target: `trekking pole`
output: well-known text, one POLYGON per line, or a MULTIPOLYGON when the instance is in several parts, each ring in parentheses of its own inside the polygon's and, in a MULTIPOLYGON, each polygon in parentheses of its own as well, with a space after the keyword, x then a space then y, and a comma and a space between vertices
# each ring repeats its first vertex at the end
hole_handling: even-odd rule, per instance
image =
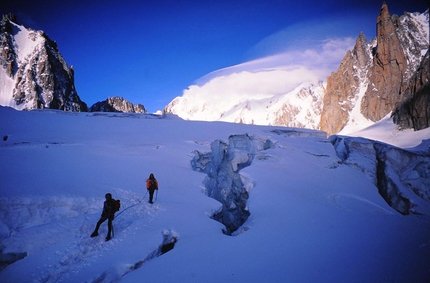
POLYGON ((156 199, 155 199, 157 202, 158 194, 158 188, 156 191, 156 199))

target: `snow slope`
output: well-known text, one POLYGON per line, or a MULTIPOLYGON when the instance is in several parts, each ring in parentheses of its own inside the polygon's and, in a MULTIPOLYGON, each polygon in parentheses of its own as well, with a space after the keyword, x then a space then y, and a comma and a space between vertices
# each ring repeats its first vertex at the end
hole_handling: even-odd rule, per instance
MULTIPOLYGON (((358 170, 340 163, 333 147, 322 132, 300 129, 212 122, 184 121, 173 116, 107 113, 71 113, 51 110, 22 112, 0 106, 0 157, 2 161, 0 169, 0 259, 26 256, 0 271, 0 282, 427 282, 430 278, 430 223, 428 217, 416 215, 403 216, 387 205, 378 193, 378 189, 358 170), (222 234, 223 225, 209 216, 220 207, 220 203, 205 195, 203 185, 205 174, 193 171, 190 165, 195 150, 209 153, 211 143, 216 140, 227 141, 231 134, 246 134, 259 139, 270 139, 275 146, 257 152, 250 165, 240 171, 244 186, 249 191, 248 208, 251 216, 233 237, 222 234), (114 222, 115 238, 105 243, 106 223, 102 225, 97 238, 89 238, 101 213, 104 197, 108 191, 121 200, 122 208, 114 222), (161 184, 156 201, 152 206, 147 201, 144 185, 151 171, 161 184), (159 255, 163 238, 178 237, 173 251, 159 255)), ((365 133, 368 137, 377 132, 379 139, 394 143, 398 140, 407 147, 419 146, 423 136, 430 138, 430 130, 402 133, 376 126, 365 133)))

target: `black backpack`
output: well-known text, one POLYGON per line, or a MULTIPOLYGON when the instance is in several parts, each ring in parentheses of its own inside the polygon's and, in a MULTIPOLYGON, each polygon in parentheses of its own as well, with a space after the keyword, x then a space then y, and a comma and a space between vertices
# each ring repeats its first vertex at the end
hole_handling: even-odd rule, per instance
POLYGON ((112 199, 113 207, 113 211, 116 212, 120 210, 120 200, 118 200, 112 199))

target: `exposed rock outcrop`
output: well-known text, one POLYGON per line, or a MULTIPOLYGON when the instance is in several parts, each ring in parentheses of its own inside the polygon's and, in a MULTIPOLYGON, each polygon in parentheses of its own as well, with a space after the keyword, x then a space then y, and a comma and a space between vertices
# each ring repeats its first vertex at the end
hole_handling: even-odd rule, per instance
POLYGON ((361 113, 367 118, 375 122, 383 118, 394 109, 395 105, 400 100, 401 88, 407 67, 407 61, 400 41, 397 34, 396 29, 395 22, 389 13, 387 5, 384 3, 381 8, 380 13, 377 19, 377 44, 373 52, 373 64, 370 70, 369 83, 361 104, 361 113))
POLYGON ((135 105, 121 97, 115 96, 117 97, 108 98, 107 100, 95 103, 95 104, 90 107, 89 112, 113 112, 134 113, 147 113, 146 109, 145 108, 142 104, 139 104, 135 105))
POLYGON ((402 96, 403 96, 404 100, 400 101, 394 111, 392 116, 395 123, 399 125, 401 129, 412 128, 415 130, 420 130, 430 126, 430 70, 429 49, 415 74, 405 86, 405 89, 402 96))
POLYGON ((364 81, 368 67, 371 61, 371 55, 364 35, 361 32, 352 51, 348 51, 344 57, 339 67, 337 72, 333 72, 327 79, 327 86, 323 101, 323 107, 321 115, 320 129, 330 134, 337 133, 342 130, 348 120, 349 114, 355 105, 360 89, 360 84, 364 81))
POLYGON ((1 35, 0 42, 0 62, 1 66, 5 69, 7 76, 13 77, 17 70, 16 55, 14 48, 10 48, 13 44, 13 38, 11 34, 12 32, 12 23, 17 23, 16 16, 12 14, 6 14, 8 15, 3 15, 2 20, 0 24, 0 31, 1 35))
MULTIPOLYGON (((429 48, 429 29, 428 25, 429 19, 429 10, 421 14, 417 12, 413 13, 405 12, 400 18, 395 15, 393 16, 398 37, 402 46, 404 53, 408 63, 405 82, 407 82, 415 73, 423 60, 423 56, 429 48)), ((401 91, 405 91, 403 87, 401 91)))
POLYGON ((29 30, 18 24, 15 15, 7 15, 3 17, 1 24, 1 40, 0 44, 1 48, 0 59, 1 66, 9 78, 3 78, 0 80, 13 82, 13 84, 7 83, 0 91, 1 103, 7 102, 9 106, 22 110, 28 110, 38 108, 45 108, 58 109, 70 111, 87 111, 87 105, 82 101, 78 95, 74 85, 74 74, 73 67, 68 66, 59 51, 57 44, 53 41, 42 31, 29 30), (21 40, 15 39, 18 34, 21 40))
POLYGON ((403 128, 423 129, 429 126, 429 100, 427 83, 429 75, 428 71, 429 63, 423 57, 429 47, 428 30, 428 10, 422 14, 405 12, 400 18, 396 15, 390 16, 387 5, 384 3, 377 18, 377 34, 376 38, 367 43, 363 34, 359 35, 353 50, 347 52, 340 65, 337 72, 332 74, 328 77, 323 109, 321 115, 320 129, 331 135, 341 132, 346 126, 358 127, 354 119, 372 122, 378 121, 394 110, 394 120, 403 128))
POLYGON ((40 50, 20 66, 16 75, 16 84, 13 92, 13 96, 18 105, 31 101, 33 106, 32 109, 37 108, 47 108, 71 111, 87 111, 87 105, 81 101, 75 89, 74 82, 74 72, 73 67, 68 67, 57 48, 57 44, 46 37, 43 45, 40 50))

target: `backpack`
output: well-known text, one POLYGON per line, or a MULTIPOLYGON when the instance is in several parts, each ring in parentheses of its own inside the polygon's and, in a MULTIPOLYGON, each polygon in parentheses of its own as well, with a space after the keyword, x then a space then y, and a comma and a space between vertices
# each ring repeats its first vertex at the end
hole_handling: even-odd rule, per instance
POLYGON ((112 199, 113 203, 112 201, 113 205, 113 211, 116 212, 120 210, 120 200, 118 200, 112 199))

